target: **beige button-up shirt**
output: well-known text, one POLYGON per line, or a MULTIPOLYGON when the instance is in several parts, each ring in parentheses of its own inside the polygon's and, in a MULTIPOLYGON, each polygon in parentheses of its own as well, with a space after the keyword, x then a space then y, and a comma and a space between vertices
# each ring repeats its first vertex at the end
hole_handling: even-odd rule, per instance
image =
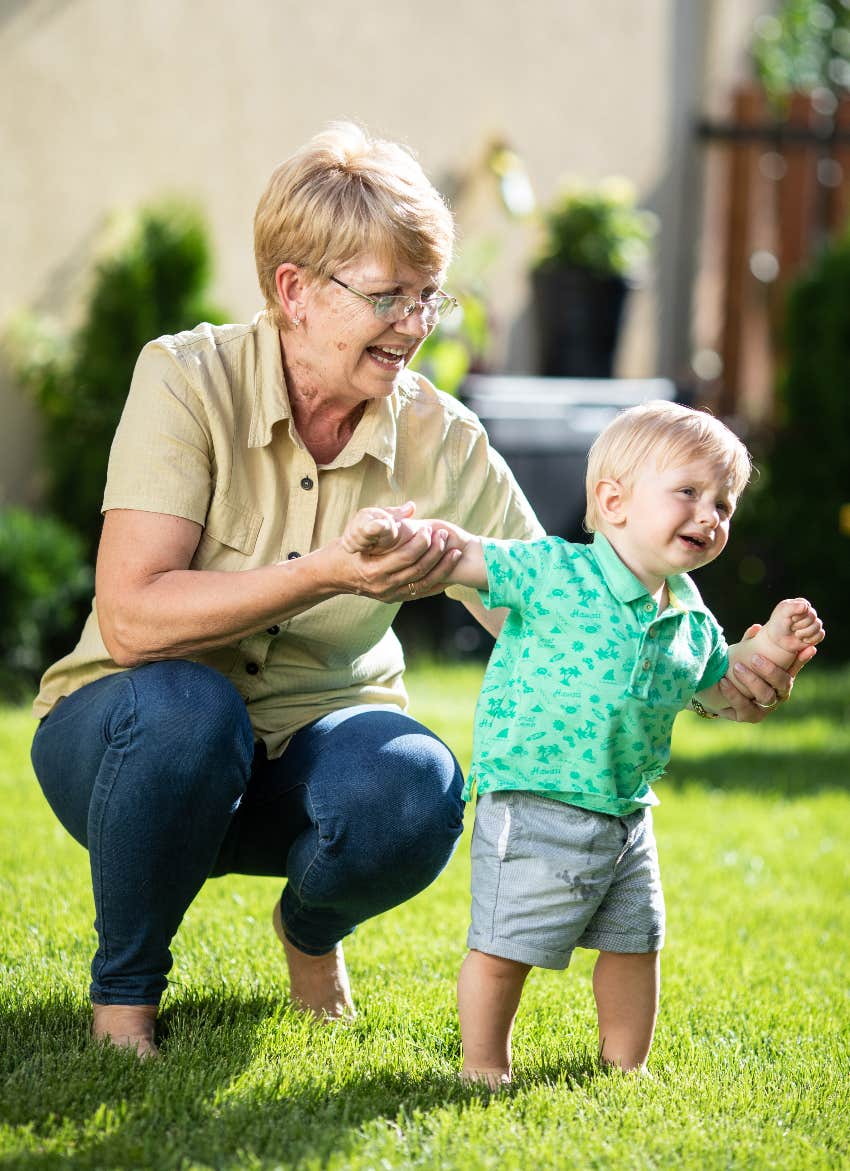
MULTIPOLYGON (((237 572, 267 565, 317 549, 340 535, 348 519, 361 507, 416 501, 417 515, 441 517, 482 535, 526 539, 542 535, 540 526, 502 458, 489 445, 482 424, 469 410, 416 374, 407 372, 390 398, 370 401, 349 443, 331 464, 317 466, 296 432, 285 385, 277 330, 264 312, 249 325, 209 326, 152 341, 141 353, 111 452, 103 510, 117 508, 166 513, 195 521, 204 528, 190 568, 237 572)), ((270 758, 280 754, 296 729, 333 710, 356 704, 385 703, 406 707, 401 646, 389 626, 399 607, 348 594, 327 599, 306 611, 234 643, 191 656, 225 674, 244 697, 257 738, 265 742, 270 758)), ((105 675, 121 670, 105 650, 94 603, 77 647, 45 673, 33 710, 43 717, 60 698, 105 675)), ((473 593, 454 586, 448 592, 459 598, 473 593)))

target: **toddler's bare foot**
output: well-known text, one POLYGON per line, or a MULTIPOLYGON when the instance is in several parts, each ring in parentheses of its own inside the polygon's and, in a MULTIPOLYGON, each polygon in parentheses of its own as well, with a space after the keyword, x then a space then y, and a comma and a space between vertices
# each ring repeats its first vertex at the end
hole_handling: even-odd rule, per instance
POLYGON ((154 1041, 155 1025, 158 1009, 158 1005, 107 1005, 93 1004, 93 1015, 92 1036, 98 1040, 107 1040, 115 1046, 134 1049, 140 1058, 155 1057, 159 1051, 154 1041))
POLYGON ((356 1017, 341 943, 333 951, 316 957, 303 952, 288 940, 283 930, 279 901, 273 910, 273 926, 284 948, 290 979, 290 997, 299 1008, 321 1020, 356 1017))
POLYGON ((482 1085, 493 1090, 501 1089, 511 1084, 511 1075, 509 1071, 504 1069, 471 1069, 463 1068, 460 1075, 462 1081, 471 1085, 482 1085))

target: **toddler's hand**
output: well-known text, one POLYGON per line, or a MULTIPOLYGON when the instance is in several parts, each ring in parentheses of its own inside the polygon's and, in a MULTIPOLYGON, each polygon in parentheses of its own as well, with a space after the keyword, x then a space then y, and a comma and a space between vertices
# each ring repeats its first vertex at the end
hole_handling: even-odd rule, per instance
POLYGON ((809 602, 803 598, 784 600, 775 607, 764 629, 767 636, 785 650, 796 654, 807 647, 816 645, 822 641, 825 636, 823 625, 816 612, 809 602))
POLYGON ((379 555, 406 543, 416 532, 424 532, 430 540, 430 525, 407 517, 396 518, 391 510, 371 507, 360 510, 348 523, 342 535, 342 543, 347 552, 379 555))

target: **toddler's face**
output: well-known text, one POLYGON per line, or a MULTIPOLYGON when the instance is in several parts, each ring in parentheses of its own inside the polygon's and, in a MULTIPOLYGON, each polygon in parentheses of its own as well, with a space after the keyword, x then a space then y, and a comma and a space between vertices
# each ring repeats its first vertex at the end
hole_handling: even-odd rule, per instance
POLYGON ((713 561, 722 551, 727 543, 731 518, 736 502, 722 473, 708 461, 695 459, 660 471, 652 464, 640 471, 622 506, 622 523, 615 526, 612 542, 622 558, 643 583, 654 592, 666 578, 673 574, 692 571, 713 561))

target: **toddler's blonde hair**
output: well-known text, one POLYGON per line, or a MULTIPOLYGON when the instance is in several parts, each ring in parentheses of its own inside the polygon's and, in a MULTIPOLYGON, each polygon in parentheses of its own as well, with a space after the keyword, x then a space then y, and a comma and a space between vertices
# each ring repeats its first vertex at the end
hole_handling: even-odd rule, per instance
POLYGON ((654 400, 621 411, 593 442, 588 455, 586 482, 586 512, 584 527, 590 533, 602 527, 596 499, 596 485, 603 479, 617 480, 629 493, 642 468, 650 463, 659 471, 696 459, 704 459, 719 470, 734 501, 740 496, 749 481, 752 471, 751 456, 742 441, 724 424, 710 413, 663 400, 654 400))
POLYGON ((324 132, 317 134, 275 169, 259 201, 254 220, 255 257, 259 282, 269 310, 279 328, 290 325, 279 307, 275 282, 275 269, 285 261, 306 267, 327 278, 340 266, 367 251, 383 261, 400 262, 435 277, 444 274, 451 260, 455 228, 451 212, 412 154, 399 144, 370 137, 362 127, 349 122, 333 122, 324 132))

